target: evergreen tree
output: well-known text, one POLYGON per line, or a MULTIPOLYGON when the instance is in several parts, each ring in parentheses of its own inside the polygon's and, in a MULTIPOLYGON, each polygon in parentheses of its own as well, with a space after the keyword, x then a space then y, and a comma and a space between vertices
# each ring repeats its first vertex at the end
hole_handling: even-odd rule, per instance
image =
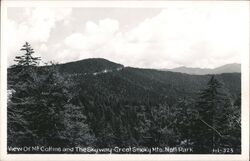
POLYGON ((221 97, 221 95, 218 90, 221 86, 221 85, 218 81, 213 75, 209 81, 208 80, 207 88, 201 91, 198 103, 197 102, 197 107, 199 115, 194 128, 195 134, 195 147, 198 152, 203 153, 207 153, 211 152, 215 142, 215 131, 217 131, 214 127, 215 115, 217 107, 218 106, 220 105, 221 97))
POLYGON ((24 55, 20 56, 16 56, 14 61, 18 63, 17 64, 16 66, 36 66, 40 63, 38 62, 42 59, 39 57, 35 57, 33 56, 34 52, 34 50, 28 42, 25 42, 25 43, 21 49, 19 50, 24 51, 25 51, 24 55))
POLYGON ((8 119, 7 125, 8 123, 8 142, 11 145, 28 145, 32 144, 35 137, 30 128, 30 122, 28 122, 25 115, 29 113, 29 108, 35 104, 32 94, 33 94, 33 90, 36 85, 34 82, 38 79, 38 76, 35 67, 39 63, 40 58, 31 56, 34 52, 30 45, 26 42, 21 50, 25 50, 27 52, 21 56, 17 56, 15 60, 17 63, 10 69, 8 69, 8 90, 13 91, 11 96, 8 101, 7 109, 8 113, 7 117, 8 119), (11 69, 11 74, 9 72, 11 69))
POLYGON ((233 105, 229 96, 225 93, 223 93, 221 89, 222 85, 213 75, 209 81, 208 80, 207 88, 203 90, 200 94, 199 100, 196 105, 196 107, 198 110, 198 115, 192 130, 193 130, 195 151, 199 153, 214 153, 213 149, 221 147, 229 146, 231 145, 229 128, 231 115, 233 112, 233 105))

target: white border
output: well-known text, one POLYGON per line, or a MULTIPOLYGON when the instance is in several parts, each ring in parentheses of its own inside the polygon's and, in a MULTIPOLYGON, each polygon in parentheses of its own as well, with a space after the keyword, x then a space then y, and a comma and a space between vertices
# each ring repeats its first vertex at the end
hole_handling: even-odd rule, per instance
MULTIPOLYGON (((5 41, 6 28, 7 14, 7 8, 10 7, 92 7, 96 8, 100 7, 103 8, 107 7, 128 8, 163 8, 169 6, 178 4, 178 6, 191 6, 200 5, 213 6, 214 4, 218 5, 229 6, 248 7, 249 10, 249 1, 176 1, 104 1, 2 1, 1 4, 1 75, 1 90, 0 95, 1 109, 0 113, 1 125, 0 142, 1 140, 0 149, 0 160, 3 161, 18 160, 16 161, 25 160, 25 161, 32 160, 32 161, 39 160, 43 161, 68 160, 149 160, 147 161, 156 160, 187 160, 191 161, 204 160, 217 160, 240 161, 249 161, 249 53, 244 54, 242 57, 242 80, 241 78, 242 86, 242 155, 204 155, 164 154, 153 154, 149 155, 135 154, 131 155, 125 154, 100 154, 96 155, 90 154, 45 154, 34 154, 30 155, 24 154, 7 154, 7 116, 7 80, 7 66, 6 43, 9 43, 5 41)), ((247 46, 249 46, 249 37, 248 39, 247 46)), ((249 31, 245 34, 249 36, 249 31)))

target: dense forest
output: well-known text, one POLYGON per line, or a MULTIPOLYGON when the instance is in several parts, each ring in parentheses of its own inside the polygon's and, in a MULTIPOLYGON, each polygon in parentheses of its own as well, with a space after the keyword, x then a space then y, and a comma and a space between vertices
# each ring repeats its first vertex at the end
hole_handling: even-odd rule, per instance
MULTIPOLYGON (((39 146, 66 147, 70 148, 75 146, 100 148, 127 147, 184 147, 194 149, 190 153, 197 154, 228 153, 241 154, 241 73, 228 73, 212 75, 192 75, 174 72, 127 67, 104 59, 89 59, 63 64, 49 64, 42 66, 38 65, 41 58, 33 56, 34 51, 28 42, 21 49, 25 53, 15 58, 16 64, 8 68, 8 130, 8 147, 39 146), (223 151, 216 151, 219 147, 223 151)), ((12 151, 8 153, 17 153, 12 151)))

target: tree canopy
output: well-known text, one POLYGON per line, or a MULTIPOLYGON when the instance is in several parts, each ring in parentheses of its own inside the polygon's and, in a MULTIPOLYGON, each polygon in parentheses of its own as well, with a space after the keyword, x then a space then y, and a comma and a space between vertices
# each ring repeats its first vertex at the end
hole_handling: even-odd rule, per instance
MULTIPOLYGON (((9 96, 7 109, 8 115, 8 146, 46 146, 73 147, 77 146, 102 148, 125 147, 173 147, 192 148, 194 151, 177 153, 191 153, 198 154, 223 153, 214 150, 218 148, 233 148, 233 153, 237 154, 241 153, 241 98, 234 81, 241 78, 234 75, 236 74, 196 76, 170 72, 164 72, 142 69, 125 68, 104 74, 96 75, 90 72, 96 72, 95 65, 91 60, 80 66, 86 68, 91 65, 90 71, 84 69, 87 73, 80 73, 81 69, 64 72, 59 65, 51 64, 44 66, 38 66, 41 58, 33 56, 34 51, 29 43, 25 43, 21 50, 26 52, 21 56, 17 56, 15 60, 17 64, 12 68, 8 69, 8 90, 12 92, 9 96), (224 77, 227 81, 223 82, 224 77)), ((97 68, 107 67, 110 62, 106 62, 97 68)), ((71 63, 69 68, 76 69, 77 65, 71 63)), ((109 68, 117 67, 121 68, 121 65, 114 64, 109 68)), ((64 69, 68 69, 65 64, 64 69)))

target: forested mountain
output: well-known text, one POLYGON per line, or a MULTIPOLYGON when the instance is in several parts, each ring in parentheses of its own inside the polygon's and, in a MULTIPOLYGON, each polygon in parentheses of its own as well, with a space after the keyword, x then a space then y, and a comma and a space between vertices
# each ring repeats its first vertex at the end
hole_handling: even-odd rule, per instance
POLYGON ((183 73, 199 75, 215 74, 230 73, 241 73, 241 65, 236 63, 232 63, 234 64, 227 64, 213 69, 207 68, 196 68, 186 67, 184 66, 171 69, 165 69, 165 71, 170 71, 183 73))
MULTIPOLYGON (((211 77, 211 75, 192 75, 173 72, 167 71, 160 71, 152 69, 144 69, 128 67, 124 67, 123 65, 117 64, 104 59, 88 59, 80 61, 64 64, 59 64, 58 67, 60 73, 64 75, 67 74, 82 83, 80 86, 87 86, 93 89, 100 88, 104 91, 118 95, 122 93, 122 97, 126 96, 133 98, 138 99, 138 97, 146 97, 146 95, 151 93, 153 97, 159 98, 159 96, 167 98, 168 97, 180 97, 184 98, 186 97, 190 97, 194 98, 197 94, 197 92, 205 87, 208 81, 211 77), (72 69, 77 69, 75 73, 72 69), (145 92, 143 94, 139 92, 145 92)), ((216 78, 225 86, 224 91, 231 94, 232 96, 236 96, 240 93, 241 81, 240 76, 241 78, 241 73, 225 73, 216 75, 216 78)))
POLYGON ((94 58, 90 59, 86 59, 78 61, 72 62, 67 63, 58 65, 59 67, 59 71, 63 73, 73 74, 82 73, 93 73, 102 71, 106 69, 107 70, 109 70, 121 68, 123 67, 123 65, 108 61, 108 60, 100 58, 94 58))
MULTIPOLYGON (((104 59, 90 59, 63 64, 49 65, 41 67, 34 65, 37 60, 32 58, 23 59, 28 65, 17 65, 8 69, 8 88, 10 92, 8 102, 8 146, 35 146, 74 147, 78 146, 100 148, 127 147, 174 147, 191 148, 192 151, 177 151, 173 153, 192 153, 196 154, 223 153, 241 153, 241 126, 240 121, 241 97, 241 73, 227 73, 215 75, 192 75, 167 71, 133 68, 114 63, 104 59), (228 152, 214 150, 219 148, 230 148, 228 152)), ((28 153, 41 153, 41 151, 33 151, 28 153)), ((132 154, 141 152, 128 152, 132 154)))

